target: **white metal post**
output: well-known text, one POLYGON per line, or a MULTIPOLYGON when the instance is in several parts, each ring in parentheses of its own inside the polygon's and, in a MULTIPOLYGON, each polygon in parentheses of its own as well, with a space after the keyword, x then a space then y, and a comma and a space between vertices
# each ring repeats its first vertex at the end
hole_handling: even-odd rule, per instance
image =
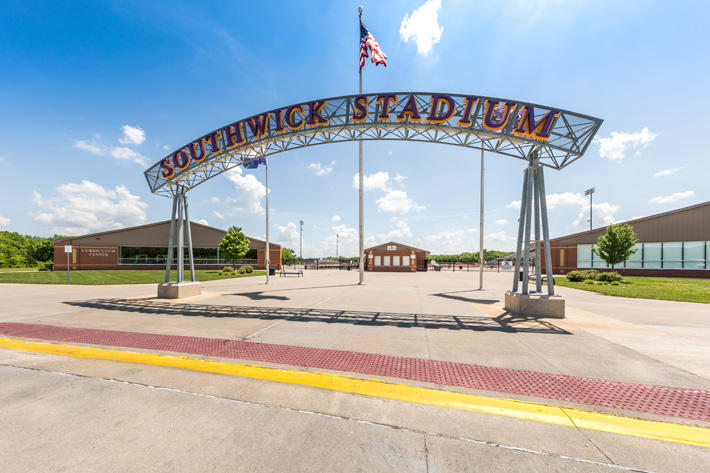
POLYGON ((514 269, 513 292, 517 292, 519 286, 518 282, 523 241, 524 225, 524 221, 526 214, 526 202, 528 183, 528 172, 526 168, 524 172, 523 187, 520 206, 520 213, 518 223, 518 231, 515 260, 514 269))
POLYGON ((481 143, 481 160, 480 205, 479 248, 479 290, 483 290, 483 272, 484 270, 483 265, 485 260, 484 255, 484 155, 483 140, 481 143))
POLYGON ((185 214, 187 237, 188 254, 190 267, 191 281, 194 282, 196 281, 194 262, 193 252, 193 248, 191 234, 191 224, 189 216, 188 208, 188 204, 187 200, 186 195, 183 194, 183 202, 185 214))
POLYGON ((542 289, 541 273, 540 240, 540 205, 539 196, 538 171, 541 167, 538 163, 533 170, 533 182, 534 186, 533 191, 534 218, 535 244, 535 265, 536 287, 536 292, 540 293, 542 289))
POLYGON ((178 234, 177 255, 177 283, 180 283, 184 281, 184 249, 183 251, 184 242, 183 209, 183 194, 181 193, 177 195, 178 201, 178 219, 177 230, 178 234))
POLYGON ((266 218, 266 223, 265 221, 266 228, 265 232, 266 238, 265 256, 266 274, 266 284, 269 284, 270 253, 269 244, 269 191, 268 168, 268 158, 264 157, 265 163, 265 182, 266 192, 265 196, 266 218))
POLYGON ((524 256, 523 263, 523 277, 522 294, 529 294, 529 256, 530 244, 531 222, 531 200, 533 184, 533 168, 531 164, 527 169, 526 178, 528 182, 527 187, 527 194, 524 203, 526 207, 524 240, 523 243, 524 246, 523 251, 524 256))
MULTIPOLYGON (((364 277, 364 186, 363 163, 363 141, 361 137, 359 140, 359 269, 359 285, 365 284, 364 277)), ((362 69, 360 66, 359 71, 359 93, 362 94, 362 69)), ((360 23, 363 9, 359 7, 360 23)))
POLYGON ((170 274, 172 262, 172 257, 174 245, 174 235, 178 198, 176 195, 173 199, 170 227, 169 233, 168 252, 166 260, 166 266, 165 283, 170 282, 170 274))

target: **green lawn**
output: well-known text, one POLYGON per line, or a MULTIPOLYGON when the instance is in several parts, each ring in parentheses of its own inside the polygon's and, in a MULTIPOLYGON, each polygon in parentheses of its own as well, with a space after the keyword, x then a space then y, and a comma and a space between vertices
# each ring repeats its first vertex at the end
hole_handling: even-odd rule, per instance
POLYGON ((0 268, 0 273, 9 272, 20 272, 33 271, 37 271, 40 269, 37 267, 21 267, 19 268, 0 268))
MULTIPOLYGON (((98 270, 94 271, 70 271, 70 284, 85 285, 137 284, 159 283, 164 281, 165 271, 161 270, 98 270)), ((67 271, 44 271, 42 272, 0 272, 0 283, 49 284, 67 284, 67 271)), ((204 281, 266 275, 264 271, 255 271, 249 274, 220 275, 218 270, 196 270, 196 277, 198 281, 204 281)), ((176 279, 176 272, 172 270, 171 279, 176 279)), ((190 272, 186 269, 184 277, 189 278, 190 272)))
POLYGON ((570 282, 564 277, 557 277, 554 282, 560 286, 590 291, 614 296, 690 302, 705 303, 710 303, 710 279, 671 278, 655 277, 624 277, 625 282, 618 286, 597 284, 593 285, 582 282, 570 282))

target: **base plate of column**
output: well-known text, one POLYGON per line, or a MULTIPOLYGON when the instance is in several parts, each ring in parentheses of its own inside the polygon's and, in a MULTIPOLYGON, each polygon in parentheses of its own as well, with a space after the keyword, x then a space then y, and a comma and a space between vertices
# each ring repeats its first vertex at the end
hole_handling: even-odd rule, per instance
POLYGON ((158 298, 173 299, 178 299, 201 295, 201 287, 199 282, 169 282, 167 283, 160 283, 158 286, 158 298))
POLYGON ((505 295, 505 309, 514 314, 533 317, 560 318, 565 318, 565 301, 563 297, 559 296, 552 296, 544 294, 522 294, 510 291, 507 291, 505 295))

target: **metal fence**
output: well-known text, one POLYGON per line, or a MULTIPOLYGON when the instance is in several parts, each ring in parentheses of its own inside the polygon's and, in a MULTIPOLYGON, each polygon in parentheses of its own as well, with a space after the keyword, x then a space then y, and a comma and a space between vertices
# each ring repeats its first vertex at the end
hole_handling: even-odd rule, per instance
MULTIPOLYGON (((220 258, 202 258, 194 257, 194 265, 223 265, 228 266, 257 265, 257 259, 241 259, 233 261, 220 258)), ((164 256, 151 257, 145 256, 138 256, 140 257, 124 258, 118 258, 118 264, 123 265, 166 265, 166 257, 164 256)), ((176 264, 175 259, 172 264, 176 264)))

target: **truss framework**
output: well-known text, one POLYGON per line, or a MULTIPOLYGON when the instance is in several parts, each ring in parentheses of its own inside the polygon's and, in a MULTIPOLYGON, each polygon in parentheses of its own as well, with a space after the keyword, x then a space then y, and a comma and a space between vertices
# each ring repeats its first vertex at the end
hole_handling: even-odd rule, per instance
MULTIPOLYGON (((205 145, 208 157, 167 179, 161 173, 161 160, 144 172, 152 193, 172 198, 181 194, 226 171, 256 159, 290 150, 325 144, 351 141, 392 140, 449 144, 492 152, 502 155, 527 161, 535 154, 540 165, 559 170, 582 157, 602 123, 600 119, 568 111, 530 103, 490 97, 418 92, 393 92, 389 93, 365 94, 368 98, 368 118, 361 122, 353 122, 353 104, 360 94, 327 99, 321 113, 329 124, 276 134, 276 121, 271 119, 264 137, 256 138, 248 126, 244 126, 245 143, 235 149, 213 153, 209 145, 205 145), (417 121, 376 120, 381 108, 376 98, 384 95, 395 95, 398 102, 390 107, 390 116, 395 117, 402 111, 410 96, 414 96, 420 114, 423 118, 430 113, 432 95, 445 95, 453 99, 455 111, 446 122, 438 124, 417 121), (560 113, 552 124, 548 141, 517 136, 511 133, 520 118, 519 112, 523 106, 534 107, 536 121, 552 110, 560 113), (514 110, 504 129, 496 132, 483 127, 484 104, 487 100, 516 103, 514 110), (479 99, 470 114, 471 125, 461 125, 457 123, 464 114, 467 101, 470 96, 479 99)), ((219 150, 226 150, 225 143, 221 137, 219 150)), ((313 102, 302 102, 304 110, 313 102)), ((178 149, 188 149, 188 145, 178 149)))

